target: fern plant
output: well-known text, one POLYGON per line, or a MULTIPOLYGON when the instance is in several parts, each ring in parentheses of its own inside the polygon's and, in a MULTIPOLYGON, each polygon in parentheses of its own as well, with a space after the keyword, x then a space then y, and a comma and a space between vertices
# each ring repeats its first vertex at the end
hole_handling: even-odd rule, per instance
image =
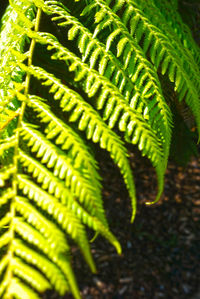
POLYGON ((107 151, 114 162, 118 166, 129 193, 132 205, 132 222, 136 212, 136 194, 133 176, 128 159, 127 142, 137 146, 143 155, 150 160, 157 174, 158 188, 155 203, 163 193, 164 177, 170 150, 173 123, 180 105, 187 106, 196 123, 198 136, 200 132, 200 69, 200 52, 192 37, 190 30, 182 21, 177 9, 177 1, 111 0, 86 0, 82 1, 66 0, 10 0, 2 17, 0 25, 0 164, 0 249, 0 298, 37 298, 48 289, 55 289, 61 296, 69 291, 78 299, 80 295, 70 259, 70 248, 72 241, 77 244, 92 272, 97 272, 91 253, 87 233, 87 228, 103 236, 121 253, 120 244, 110 230, 104 209, 101 194, 101 182, 94 144, 107 151))

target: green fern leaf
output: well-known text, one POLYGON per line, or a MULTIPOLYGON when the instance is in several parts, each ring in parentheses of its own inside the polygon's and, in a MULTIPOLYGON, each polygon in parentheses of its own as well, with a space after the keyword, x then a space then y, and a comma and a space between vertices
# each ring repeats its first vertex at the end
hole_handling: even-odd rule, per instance
POLYGON ((76 169, 73 164, 71 159, 65 155, 63 151, 62 151, 46 139, 41 133, 36 130, 29 128, 24 122, 22 129, 21 134, 24 140, 28 140, 28 146, 31 147, 32 152, 36 152, 38 158, 42 157, 41 163, 46 164, 48 168, 54 168, 54 175, 65 181, 66 187, 70 187, 72 193, 79 198, 80 202, 84 204, 85 208, 89 210, 92 214, 98 216, 107 226, 105 218, 102 205, 99 198, 98 198, 94 188, 90 185, 88 179, 84 173, 81 173, 81 169, 76 169))
POLYGON ((1 259, 0 266, 0 273, 3 273, 4 270, 7 266, 9 262, 9 259, 7 255, 5 256, 1 259))
MULTIPOLYGON (((155 120, 155 130, 159 125, 163 128, 159 131, 165 132, 164 138, 160 137, 166 141, 164 146, 166 155, 167 157, 169 152, 169 146, 171 137, 171 115, 169 110, 163 98, 161 88, 159 84, 158 76, 150 63, 149 63, 138 45, 129 33, 127 29, 118 16, 102 1, 98 0, 97 2, 100 9, 104 10, 106 13, 105 23, 108 16, 112 23, 113 27, 120 31, 120 39, 119 43, 121 43, 121 40, 126 39, 127 41, 125 49, 121 53, 125 69, 131 77, 132 81, 136 83, 136 86, 139 86, 139 88, 145 88, 144 82, 148 80, 145 80, 148 78, 152 84, 153 92, 156 96, 155 97, 156 102, 155 102, 154 108, 159 109, 161 114, 162 114, 162 118, 158 117, 160 115, 157 111, 157 122, 155 117, 151 116, 151 111, 149 112, 150 116, 149 120, 155 120), (160 122, 163 117, 163 124, 160 122)), ((102 26, 102 22, 96 26, 95 33, 96 35, 96 31, 99 31, 99 26, 102 26)), ((154 125, 152 122, 151 125, 154 129, 154 125)), ((151 104, 149 102, 149 107, 151 104)))
POLYGON ((76 242, 92 271, 96 271, 86 232, 87 227, 104 237, 121 253, 120 245, 109 229, 103 206, 101 191, 101 182, 94 143, 108 152, 114 163, 118 166, 129 193, 132 204, 132 221, 136 212, 136 192, 126 146, 122 139, 137 146, 141 153, 151 161, 157 174, 158 189, 155 201, 159 200, 164 187, 164 175, 167 165, 171 139, 172 121, 175 113, 173 108, 177 100, 187 103, 196 121, 199 136, 200 130, 200 104, 199 99, 200 83, 199 79, 200 51, 180 17, 177 0, 170 1, 118 0, 67 1, 47 0, 11 0, 0 23, 0 208, 1 212, 0 229, 0 247, 2 251, 0 263, 0 298, 39 298, 39 294, 48 289, 55 289, 61 296, 70 291, 76 299, 81 299, 80 294, 71 263, 69 238, 76 242), (173 96, 166 93, 163 86, 170 84, 174 89, 173 96))
POLYGON ((46 104, 42 100, 41 98, 31 96, 31 100, 29 102, 29 106, 31 106, 41 119, 41 121, 49 125, 45 128, 45 132, 47 139, 52 139, 56 138, 55 143, 58 144, 62 144, 61 148, 65 151, 69 149, 68 154, 74 160, 75 168, 84 167, 84 171, 88 171, 88 177, 90 174, 96 189, 96 193, 99 188, 99 194, 101 185, 99 184, 100 176, 96 170, 97 166, 93 157, 89 154, 89 150, 80 137, 74 132, 70 126, 68 126, 54 115, 46 104))
POLYGON ((96 218, 90 216, 74 199, 62 181, 54 177, 54 175, 46 169, 40 164, 35 160, 29 157, 25 154, 21 152, 20 155, 20 159, 24 166, 28 168, 28 172, 33 173, 33 177, 36 177, 37 181, 43 183, 43 189, 48 189, 49 194, 53 194, 62 201, 61 202, 73 211, 75 214, 84 224, 100 233, 112 243, 116 248, 119 253, 121 253, 121 249, 119 244, 115 237, 110 233, 108 229, 101 224, 96 218))
MULTIPOLYGON (((51 86, 50 92, 55 94, 55 100, 61 99, 61 106, 64 111, 71 111, 75 105, 78 112, 82 111, 79 121, 78 127, 81 131, 86 130, 87 139, 92 139, 95 143, 99 142, 101 147, 106 149, 110 153, 111 157, 117 165, 118 165, 123 176, 131 197, 132 201, 133 211, 133 215, 135 215, 136 209, 136 203, 135 188, 133 179, 128 161, 126 157, 127 155, 126 151, 117 135, 109 129, 99 116, 95 110, 85 102, 83 102, 82 98, 77 94, 68 88, 64 85, 52 75, 43 71, 37 67, 27 69, 24 65, 20 65, 25 69, 30 72, 36 77, 41 80, 42 79, 44 85, 51 86)), ((70 121, 76 121, 71 116, 70 121)), ((131 129, 129 135, 132 133, 131 129)), ((156 158, 156 155, 153 157, 156 158)))
POLYGON ((51 262, 45 257, 42 255, 37 253, 33 250, 24 245, 21 241, 15 239, 13 243, 13 248, 15 252, 16 255, 28 263, 29 263, 40 269, 47 277, 51 283, 59 293, 59 294, 63 295, 68 289, 68 285, 66 280, 64 276, 60 270, 51 262))
POLYGON ((26 286, 23 282, 18 279, 14 278, 16 279, 12 279, 10 286, 8 290, 8 294, 9 296, 13 296, 18 299, 39 299, 39 296, 32 290, 26 286))
POLYGON ((68 247, 66 243, 66 238, 56 226, 56 225, 47 219, 40 213, 28 202, 26 198, 20 197, 16 197, 16 204, 17 202, 16 208, 19 213, 27 220, 27 222, 34 226, 43 236, 51 242, 52 249, 53 248, 57 248, 59 251, 64 252, 68 250, 68 247))
POLYGON ((7 213, 0 221, 0 230, 9 224, 10 220, 11 220, 11 216, 10 213, 7 213))
POLYGON ((4 247, 4 246, 8 245, 11 239, 11 237, 9 233, 8 232, 4 233, 4 234, 0 236, 0 248, 4 247))
POLYGON ((29 283, 33 288, 40 292, 44 292, 46 290, 50 288, 50 284, 48 282, 39 272, 35 270, 31 267, 22 262, 20 259, 16 258, 14 259, 12 259, 11 267, 13 268, 13 272, 18 276, 29 283))

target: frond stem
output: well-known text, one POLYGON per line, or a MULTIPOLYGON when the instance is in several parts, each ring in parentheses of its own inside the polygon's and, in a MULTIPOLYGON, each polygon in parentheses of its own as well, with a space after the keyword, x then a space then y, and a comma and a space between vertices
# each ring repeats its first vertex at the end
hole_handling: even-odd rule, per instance
MULTIPOLYGON (((15 230, 15 229, 13 221, 15 217, 16 213, 15 202, 15 197, 17 196, 18 184, 17 178, 18 168, 19 148, 20 130, 22 123, 22 122, 26 107, 26 102, 24 101, 21 106, 20 111, 18 115, 18 119, 16 131, 15 135, 16 137, 16 143, 14 149, 13 163, 14 165, 15 171, 13 175, 12 187, 13 191, 13 198, 11 204, 11 212, 10 212, 12 220, 9 233, 10 233, 10 243, 8 251, 8 255, 10 262, 13 258, 14 254, 12 246, 12 242, 14 238, 15 230)), ((32 65, 33 56, 36 43, 35 39, 32 39, 30 44, 28 61, 27 65, 30 66, 32 65)), ((31 75, 30 73, 27 73, 25 81, 24 95, 27 96, 29 92, 31 75)), ((34 31, 38 32, 41 18, 42 10, 38 8, 36 16, 36 20, 35 24, 34 31)), ((11 283, 13 275, 13 272, 10 264, 8 267, 6 275, 9 282, 8 287, 11 283)), ((12 299, 12 296, 9 296, 9 299, 12 299)))

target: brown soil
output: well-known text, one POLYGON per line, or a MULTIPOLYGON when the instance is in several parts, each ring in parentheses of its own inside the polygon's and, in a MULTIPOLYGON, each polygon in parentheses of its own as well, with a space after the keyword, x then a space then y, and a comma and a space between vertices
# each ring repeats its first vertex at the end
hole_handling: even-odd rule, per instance
MULTIPOLYGON (((131 208, 130 201, 118 171, 105 154, 100 154, 100 164, 104 187, 103 196, 111 230, 119 240, 123 249, 123 256, 118 256, 113 247, 103 238, 99 237, 91 244, 92 252, 99 271, 98 275, 92 275, 76 247, 73 248, 73 262, 83 299, 151 299, 163 298, 168 299, 191 299, 198 291, 198 286, 200 282, 200 167, 200 160, 193 159, 186 169, 169 164, 166 175, 165 190, 160 203, 147 207, 144 202, 155 199, 156 185, 154 170, 146 162, 131 156, 131 163, 134 169, 138 198, 138 208, 136 218, 133 224, 130 224, 131 208)), ((67 295, 62 299, 71 299, 71 295, 67 295)), ((51 299, 59 297, 55 295, 51 295, 51 299)), ((197 294, 195 299, 200 298, 197 294)))

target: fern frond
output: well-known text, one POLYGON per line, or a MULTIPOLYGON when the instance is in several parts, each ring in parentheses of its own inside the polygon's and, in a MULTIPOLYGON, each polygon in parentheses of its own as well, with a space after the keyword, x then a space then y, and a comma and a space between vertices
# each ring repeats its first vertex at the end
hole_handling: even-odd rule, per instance
POLYGON ((189 28, 183 21, 181 17, 177 8, 177 5, 172 4, 170 1, 165 1, 159 2, 161 1, 154 0, 155 5, 157 6, 166 20, 168 25, 167 28, 171 27, 171 28, 178 37, 184 48, 187 48, 189 53, 192 53, 195 60, 198 65, 200 65, 200 50, 193 38, 191 32, 189 28))
MULTIPOLYGON (((23 5, 24 5, 23 9, 20 4, 20 2, 13 0, 9 0, 9 3, 11 7, 12 7, 14 12, 17 14, 19 23, 23 23, 23 27, 24 26, 27 28, 32 29, 34 26, 35 25, 33 21, 32 22, 32 18, 30 19, 26 16, 25 11, 26 10, 28 9, 30 14, 30 9, 31 9, 30 5, 30 1, 24 1, 23 5)), ((32 8, 33 9, 34 9, 33 5, 32 8)))
POLYGON ((1 111, 3 109, 0 109, 1 114, 0 115, 0 132, 4 130, 3 129, 9 125, 9 123, 13 121, 18 115, 19 111, 14 111, 10 109, 4 108, 3 110, 3 114, 1 111))
MULTIPOLYGON (((125 131, 125 135, 128 140, 134 144, 138 143, 138 148, 142 151, 144 155, 147 155, 154 165, 163 164, 162 157, 163 156, 159 141, 154 132, 138 113, 128 106, 125 101, 112 84, 99 75, 95 71, 91 71, 84 63, 83 73, 87 70, 88 74, 88 80, 84 89, 86 93, 92 88, 89 84, 95 80, 100 81, 102 86, 102 91, 99 96, 98 109, 103 109, 105 104, 104 113, 104 120, 108 119, 110 128, 114 127, 121 113, 123 113, 118 125, 120 131, 125 131), (107 104, 105 103, 108 97, 110 97, 107 104)), ((53 39, 48 34, 46 39, 42 33, 42 41, 45 43, 51 43, 52 45, 47 47, 49 50, 56 47, 62 54, 56 55, 57 58, 65 61, 69 59, 74 67, 82 66, 82 62, 70 52, 68 53, 58 42, 53 39)), ((58 86, 62 86, 58 80, 55 85, 55 78, 52 84, 51 92, 56 92, 56 98, 58 99, 62 97, 66 88, 58 88, 58 86)), ((75 121, 80 118, 83 112, 83 109, 75 109, 75 112, 69 121, 75 121)), ((33 71, 33 75, 43 77, 44 72, 41 70, 39 75, 33 71)), ((50 75, 44 84, 51 85, 50 80, 50 75)), ((21 67, 28 72, 32 71, 20 64, 21 67)), ((98 130, 92 131, 91 129, 90 134, 95 133, 99 134, 98 130)), ((162 182, 163 174, 158 179, 158 181, 162 182)), ((72 107, 74 107, 76 103, 71 103, 72 107)), ((162 188, 160 184, 159 188, 162 188)), ((38 72, 39 68, 37 68, 38 72)), ((159 171, 157 171, 158 175, 159 171)))
MULTIPOLYGON (((124 67, 133 81, 139 89, 144 87, 146 92, 148 93, 149 89, 152 90, 149 97, 154 99, 148 103, 145 113, 148 111, 150 116, 150 125, 154 130, 154 123, 158 135, 163 145, 164 154, 165 160, 155 163, 147 153, 147 155, 155 167, 158 179, 158 191, 155 202, 157 201, 163 191, 164 181, 164 173, 166 168, 169 151, 171 136, 171 113, 163 97, 159 80, 157 74, 152 66, 146 58, 145 55, 139 46, 132 37, 125 26, 117 15, 106 5, 104 1, 97 0, 93 6, 93 2, 89 5, 86 8, 82 13, 85 14, 93 9, 97 9, 97 13, 95 13, 95 22, 98 23, 94 31, 94 37, 104 29, 112 25, 113 25, 113 31, 106 39, 106 49, 109 50, 112 46, 116 37, 120 39, 118 46, 118 52, 117 56, 122 56, 124 67), (147 86, 145 86, 145 82, 147 82, 147 86)), ((148 146, 143 139, 144 142, 143 146, 139 145, 139 149, 144 148, 148 146)), ((128 141, 133 143, 133 139, 127 138, 128 141)), ((141 136, 137 139, 141 142, 142 140, 141 136)))
POLYGON ((56 227, 56 225, 47 219, 30 204, 26 198, 17 196, 19 197, 16 197, 16 208, 19 213, 27 220, 27 222, 34 226, 43 236, 51 242, 51 244, 52 248, 57 248, 60 252, 68 250, 68 247, 66 243, 66 239, 62 232, 56 227))
POLYGON ((5 151, 13 147, 15 147, 16 143, 16 139, 15 136, 10 136, 12 137, 5 138, 4 140, 0 140, 0 154, 3 155, 4 151, 5 151))
POLYGON ((65 235, 59 230, 57 226, 48 220, 41 214, 24 198, 18 196, 17 201, 17 209, 27 220, 31 224, 38 229, 37 230, 23 222, 17 219, 16 231, 26 240, 30 242, 36 246, 56 264, 58 268, 62 271, 66 278, 69 283, 69 286, 76 299, 78 297, 78 289, 73 272, 71 266, 69 258, 69 247, 66 241, 65 235))
POLYGON ((9 5, 0 23, 0 202, 1 215, 0 226, 0 247, 2 251, 0 263, 0 298, 39 299, 39 294, 54 288, 61 296, 70 291, 76 299, 81 299, 71 262, 70 245, 69 239, 77 244, 92 271, 96 271, 86 232, 88 227, 105 238, 121 253, 120 245, 109 229, 103 206, 101 191, 101 180, 93 146, 95 142, 108 153, 121 172, 132 202, 132 221, 136 212, 136 190, 125 144, 122 139, 137 146, 143 155, 149 159, 156 170, 158 182, 157 202, 164 188, 164 175, 168 160, 171 138, 174 98, 187 104, 195 117, 200 136, 200 104, 199 100, 200 84, 200 51, 194 42, 188 29, 183 23, 177 11, 178 1, 136 0, 89 0, 85 1, 29 0, 9 0, 9 5), (163 83, 168 77, 172 83, 175 97, 171 100, 169 95, 163 96, 163 83))
MULTIPOLYGON (((68 39, 71 40, 78 39, 78 47, 82 55, 82 61, 86 62, 88 57, 88 64, 91 69, 96 67, 100 75, 103 75, 109 79, 113 84, 117 86, 119 90, 130 103, 130 107, 140 112, 142 111, 145 119, 149 119, 150 125, 157 130, 158 123, 155 127, 155 116, 159 115, 161 108, 161 113, 165 119, 165 124, 168 129, 164 128, 159 131, 168 130, 168 147, 169 149, 170 136, 171 116, 169 110, 165 116, 165 111, 167 112, 168 108, 165 102, 160 88, 155 84, 157 77, 156 72, 153 77, 149 71, 149 81, 144 87, 142 84, 143 91, 140 91, 137 86, 137 89, 131 79, 129 78, 130 74, 123 69, 119 60, 100 42, 94 37, 90 31, 86 28, 65 10, 61 7, 57 1, 46 1, 44 6, 47 12, 57 14, 58 16, 52 18, 53 21, 57 21, 60 26, 67 26, 72 25, 68 32, 68 39), (153 95, 152 87, 156 95, 153 101, 149 104, 146 98, 150 89, 152 97, 153 95), (143 100, 138 103, 139 98, 143 100), (158 104, 155 104, 157 100, 158 104)), ((117 57, 121 55, 126 45, 130 38, 125 37, 120 40, 118 47, 117 57)), ((97 85, 93 84, 92 89, 94 93, 99 87, 98 82, 97 85)), ((144 69, 146 70, 151 68, 147 67, 148 63, 146 60, 146 64, 142 61, 144 69)), ((115 116, 113 112, 113 117, 111 117, 110 124, 115 116)), ((115 114, 120 114, 118 109, 115 114)), ((120 29, 116 32, 121 33, 120 29)))
POLYGON ((56 200, 56 198, 50 195, 46 192, 42 190, 35 184, 26 178, 18 174, 19 188, 24 191, 22 192, 37 203, 37 205, 54 217, 62 227, 70 236, 70 237, 76 241, 82 250, 82 252, 88 264, 91 268, 94 273, 96 271, 95 266, 91 254, 89 247, 88 241, 83 227, 77 218, 75 218, 71 211, 70 211, 64 206, 56 200))
MULTIPOLYGON (((75 55, 66 48, 61 45, 57 40, 47 33, 35 33, 28 31, 29 36, 35 37, 37 41, 48 45, 47 50, 56 50, 56 53, 52 55, 52 59, 56 59, 67 62, 65 63, 69 65, 69 70, 74 72, 76 82, 84 78, 85 83, 82 87, 89 97, 96 95, 97 101, 97 108, 100 110, 104 108, 104 113, 103 120, 109 120, 109 127, 112 128, 118 123, 119 114, 123 112, 123 116, 118 124, 119 130, 123 132, 126 126, 131 127, 127 133, 132 143, 135 144, 139 143, 138 148, 151 160, 153 164, 161 159, 162 154, 158 140, 156 144, 155 141, 159 139, 149 125, 145 122, 141 115, 128 106, 123 96, 118 91, 116 87, 104 77, 98 74, 95 70, 91 70, 88 65, 84 63, 75 55), (93 84, 98 84, 101 89, 100 95, 97 93, 97 89, 95 87, 95 94, 90 95, 91 90, 93 90, 93 84), (141 133, 143 138, 138 138, 141 133), (155 149, 156 155, 152 154, 155 149), (148 139, 151 145, 147 142, 148 139), (80 73, 82 74, 80 78, 80 73)), ((63 95, 58 93, 58 97, 63 95)), ((77 117, 81 114, 80 110, 77 117)), ((24 66, 19 65, 24 69, 24 66)))
POLYGON ((63 246, 55 246, 57 239, 54 244, 51 239, 46 238, 38 231, 28 224, 16 217, 14 220, 15 228, 17 232, 23 239, 36 246, 46 254, 50 256, 52 260, 52 257, 60 252, 62 252, 68 254, 70 253, 68 253, 70 249, 66 241, 65 242, 65 247, 63 246))
POLYGON ((3 187, 5 185, 5 181, 9 179, 15 171, 15 167, 12 165, 8 165, 10 166, 5 167, 0 170, 0 187, 3 187))
POLYGON ((43 275, 42 275, 36 270, 24 263, 18 258, 14 258, 13 260, 12 258, 11 267, 13 268, 13 272, 18 276, 24 280, 29 284, 35 289, 39 292, 43 292, 48 289, 51 288, 49 282, 45 279, 43 275))
POLYGON ((118 253, 121 253, 121 249, 120 245, 116 239, 109 231, 97 218, 93 217, 83 209, 73 197, 62 181, 57 178, 49 171, 37 161, 31 158, 24 153, 20 151, 20 160, 25 168, 27 166, 27 171, 33 174, 33 178, 34 176, 40 184, 41 182, 43 189, 47 189, 50 194, 54 194, 54 196, 60 199, 62 203, 68 207, 81 221, 84 224, 96 231, 100 233, 106 238, 115 246, 118 253))
POLYGON ((52 241, 45 238, 33 228, 25 223, 24 223, 18 219, 16 223, 16 231, 27 241, 28 241, 36 246, 56 264, 58 268, 62 271, 66 278, 69 284, 70 290, 71 288, 72 293, 76 294, 78 288, 75 282, 75 279, 73 271, 71 267, 70 256, 69 252, 69 248, 68 246, 68 251, 59 251, 59 248, 55 247, 53 249, 52 245, 52 241))
MULTIPOLYGON (((2 21, 2 25, 0 29, 0 62, 1 66, 0 75, 0 103, 4 105, 7 100, 7 107, 11 108, 15 110, 20 106, 18 102, 10 96, 9 90, 13 88, 13 81, 17 80, 18 82, 22 82, 23 75, 18 67, 14 69, 10 66, 10 62, 16 60, 12 53, 9 49, 11 48, 22 52, 27 38, 25 34, 20 34, 15 25, 24 25, 24 20, 27 20, 29 24, 28 28, 30 28, 34 25, 32 22, 32 26, 30 26, 31 20, 33 20, 35 16, 35 12, 33 6, 30 2, 26 2, 26 5, 24 2, 23 12, 19 17, 19 10, 18 12, 9 5, 3 17, 2 21), (28 20, 27 16, 30 18, 28 20)), ((14 5, 19 7, 21 1, 15 1, 14 5)))
POLYGON ((59 294, 63 295, 69 289, 68 286, 67 281, 64 276, 63 274, 56 265, 51 262, 44 256, 29 248, 19 240, 15 239, 13 242, 13 248, 15 252, 16 255, 28 263, 33 265, 44 273, 51 283, 59 293, 59 294))
POLYGON ((40 299, 38 295, 33 290, 26 286, 23 282, 18 279, 15 278, 13 279, 12 280, 8 290, 8 295, 10 296, 14 296, 14 298, 19 299, 40 299))
MULTIPOLYGON (((63 111, 72 112, 69 121, 72 122, 78 122, 78 129, 82 131, 86 131, 87 139, 91 139, 95 143, 99 143, 101 148, 105 149, 109 152, 111 157, 119 168, 122 174, 131 198, 132 200, 133 214, 132 218, 133 220, 136 210, 136 202, 135 187, 131 169, 129 163, 127 159, 127 151, 123 145, 119 137, 112 131, 109 128, 102 120, 97 112, 87 103, 83 100, 81 96, 63 84, 56 78, 51 74, 46 72, 39 67, 35 67, 27 68, 25 65, 21 64, 19 65, 26 71, 31 73, 35 77, 42 81, 42 84, 51 87, 49 92, 54 94, 54 100, 60 100, 60 104, 63 110, 63 111)), ((157 152, 158 150, 160 155, 160 147, 155 145, 157 150, 154 156, 155 160, 157 157, 157 152)), ((128 128, 131 135, 131 130, 133 129, 134 123, 130 121, 130 129, 128 128)), ((123 127, 127 126, 124 122, 123 127)), ((154 148, 152 148, 153 153, 154 148)))
POLYGON ((42 157, 41 163, 46 164, 48 168, 54 168, 54 175, 65 181, 66 187, 70 188, 72 193, 79 198, 80 202, 90 211, 92 215, 96 215, 107 227, 107 223, 105 219, 104 212, 100 198, 98 198, 94 188, 90 183, 84 172, 82 172, 80 168, 77 170, 73 164, 73 160, 66 156, 64 152, 57 147, 52 143, 46 139, 44 135, 32 128, 23 123, 23 126, 21 131, 21 135, 23 139, 28 141, 28 146, 31 147, 32 152, 36 152, 38 158, 42 157))
MULTIPOLYGON (((114 13, 104 1, 99 0, 95 1, 95 5, 91 2, 82 13, 84 14, 88 13, 92 9, 97 9, 95 16, 95 21, 96 25, 93 36, 95 37, 104 29, 110 26, 114 27, 110 34, 106 38, 106 50, 111 49, 116 39, 120 41, 117 42, 117 52, 115 55, 122 58, 123 67, 126 71, 131 79, 135 84, 137 88, 143 96, 147 94, 146 100, 147 104, 147 110, 149 114, 149 121, 151 126, 156 130, 160 125, 168 150, 169 150, 171 131, 171 124, 172 120, 170 111, 163 97, 161 88, 157 74, 151 64, 146 58, 143 52, 119 17, 114 13), (150 99, 153 98, 153 101, 150 99)), ((120 0, 121 5, 123 4, 120 0)))
MULTIPOLYGON (((11 138, 15 140, 13 144, 7 142, 7 144, 3 141, 1 144, 1 152, 4 153, 12 147, 14 148, 14 159, 13 157, 15 170, 13 173, 13 180, 12 187, 1 194, 1 204, 3 205, 9 201, 11 205, 11 215, 12 219, 8 233, 10 240, 8 245, 9 259, 9 263, 2 281, 0 285, 0 296, 3 296, 19 298, 39 298, 38 295, 19 280, 15 278, 15 275, 22 277, 23 280, 35 286, 38 290, 43 291, 46 287, 44 283, 45 279, 41 280, 41 276, 38 271, 37 276, 38 281, 34 280, 30 275, 36 274, 33 268, 28 267, 24 264, 17 265, 13 255, 14 241, 14 224, 16 224, 15 211, 17 204, 15 206, 17 189, 16 180, 16 172, 18 172, 18 167, 17 148, 19 144, 19 132, 18 128, 13 132, 13 130, 3 135, 9 136, 12 134, 11 138), (36 285, 37 282, 41 284, 36 285)), ((4 127, 8 127, 9 123, 13 123, 13 119, 18 118, 18 127, 20 127, 26 103, 22 100, 22 105, 19 111, 20 115, 16 114, 13 103, 17 102, 12 93, 13 86, 17 86, 12 81, 13 76, 18 79, 23 77, 23 73, 17 66, 16 70, 18 71, 17 77, 13 74, 13 69, 10 65, 11 61, 13 61, 13 54, 10 52, 1 62, 6 70, 7 78, 0 87, 1 96, 6 97, 7 104, 2 105, 4 115, 13 113, 12 119, 7 122, 4 127), (7 96, 7 89, 11 90, 11 94, 7 96), (10 104, 12 108, 10 111, 10 104)), ((75 298, 80 298, 79 292, 75 280, 73 273, 70 266, 66 264, 62 257, 61 259, 65 268, 65 271, 66 280, 63 275, 63 286, 50 277, 50 281, 55 284, 58 292, 63 295, 69 288, 67 287, 68 283, 66 279, 69 278, 70 290, 74 295, 75 298)), ((23 19, 26 20, 27 25, 29 24, 28 28, 32 27, 33 23, 29 22, 23 12, 14 4, 14 16, 18 20, 17 24, 20 25, 24 24, 23 19)), ((25 33, 22 38, 11 20, 12 25, 15 29, 15 33, 17 37, 12 45, 17 50, 22 51, 25 33)), ((34 217, 36 216, 33 212, 31 205, 29 205, 31 212, 26 211, 24 214, 28 215, 29 222, 40 224, 44 224, 45 217, 37 217, 41 221, 38 223, 34 217)), ((46 267, 44 270, 44 274, 48 276, 48 270, 52 267, 52 274, 59 273, 54 265, 46 261, 46 267)), ((7 45, 10 49, 10 42, 14 36, 11 29, 10 36, 12 37, 8 39, 8 43, 5 42, 2 46, 1 51, 1 58, 4 54, 4 46, 7 45)), ((34 41, 31 45, 29 56, 29 64, 31 64, 31 58, 34 48, 34 41)), ((6 234, 1 236, 2 246, 6 245, 6 234)), ((25 91, 28 93, 28 88, 30 76, 27 76, 25 91)), ((27 0, 27 7, 23 5, 23 9, 30 8, 31 3, 27 0)), ((5 37, 8 32, 7 27, 3 33, 5 37)), ((55 239, 51 245, 56 242, 58 235, 53 236, 55 239)), ((36 22, 36 28, 38 27, 39 13, 36 22)), ((46 233, 52 228, 53 227, 49 225, 48 229, 46 229, 46 233)), ((42 268, 44 260, 42 260, 39 268, 42 268)), ((21 213, 23 211, 22 204, 19 209, 21 213)), ((44 232, 45 230, 41 225, 40 230, 44 232)), ((18 102, 16 107, 20 107, 20 102, 18 102)), ((60 246, 63 250, 67 247, 60 246)), ((16 1, 14 2, 20 5, 22 4, 16 1)), ((6 178, 6 170, 3 177, 6 178)), ((7 168, 7 173, 9 172, 9 168, 7 168)), ((57 233, 55 229, 53 233, 57 233)), ((60 233, 59 229, 56 230, 60 233)), ((38 212, 37 216, 40 216, 38 212)), ((1 34, 2 42, 3 39, 1 34)))
POLYGON ((5 277, 0 283, 0 294, 1 298, 4 293, 7 287, 8 283, 7 277, 5 277))
POLYGON ((90 178, 92 180, 96 190, 100 194, 101 190, 100 188, 101 186, 99 182, 100 177, 97 171, 97 167, 95 159, 90 155, 89 150, 87 146, 79 136, 79 135, 74 132, 71 127, 67 125, 60 119, 55 116, 50 110, 48 105, 43 102, 41 98, 35 96, 31 96, 28 105, 33 108, 33 109, 38 115, 42 122, 46 123, 47 125, 45 129, 45 132, 47 139, 55 139, 55 143, 62 146, 61 147, 63 150, 68 151, 67 155, 73 159, 75 168, 84 167, 84 171, 87 171, 90 178))
MULTIPOLYGON (((161 33, 161 29, 165 37, 165 42, 169 42, 168 43, 179 58, 181 58, 183 66, 190 79, 199 91, 200 86, 198 78, 200 74, 199 68, 195 61, 195 60, 191 51, 187 51, 183 46, 180 40, 177 36, 171 29, 171 28, 166 21, 165 14, 162 14, 153 3, 149 4, 142 0, 137 2, 137 7, 143 12, 144 18, 146 15, 154 27, 159 29, 157 33, 161 33), (152 11, 156 12, 157 18, 154 18, 154 14, 153 16, 152 11), (143 10, 146 5, 148 12, 143 10)), ((164 48, 159 49, 156 45, 158 55, 157 55, 158 64, 156 61, 156 66, 159 66, 159 64, 164 57, 164 48), (162 55, 159 54, 162 52, 162 55)), ((166 11, 170 10, 171 5, 165 3, 166 11)), ((158 39, 160 36, 155 34, 156 30, 154 28, 154 37, 158 39)), ((180 84, 176 78, 176 87, 180 84)), ((174 15, 179 16, 175 13, 174 15)))
POLYGON ((7 266, 9 262, 9 258, 8 255, 6 255, 1 259, 0 266, 0 273, 3 273, 4 270, 7 266))
POLYGON ((68 31, 68 40, 72 41, 77 40, 77 45, 82 57, 82 62, 88 62, 89 68, 97 69, 100 75, 107 77, 113 84, 117 86, 119 90, 124 96, 128 100, 132 102, 133 98, 137 97, 138 92, 135 87, 135 86, 129 77, 123 69, 122 70, 121 64, 118 60, 110 51, 106 51, 105 45, 97 39, 93 37, 92 33, 80 22, 74 17, 67 12, 58 1, 46 1, 43 7, 44 11, 49 14, 53 14, 52 21, 56 21, 59 26, 64 27, 70 26, 71 27, 68 31))
POLYGON ((16 140, 15 136, 8 137, 6 132, 6 134, 3 136, 0 134, 0 138, 1 137, 5 137, 5 139, 1 139, 0 142, 0 164, 2 165, 2 169, 0 171, 0 186, 4 186, 6 180, 11 176, 13 172, 15 167, 14 166, 12 158, 11 158, 15 147, 16 145, 16 140))
MULTIPOLYGON (((196 84, 198 84, 199 89, 199 81, 195 71, 193 73, 193 78, 187 73, 181 58, 178 54, 177 48, 176 50, 172 47, 171 42, 165 34, 157 27, 153 26, 149 20, 144 14, 138 5, 137 1, 131 0, 127 0, 128 5, 132 8, 132 17, 133 21, 131 22, 130 31, 132 35, 136 32, 136 38, 139 43, 143 34, 148 35, 148 43, 145 47, 145 51, 149 51, 151 60, 154 65, 158 68, 160 66, 163 76, 166 72, 171 82, 174 82, 175 86, 175 90, 178 93, 180 102, 184 98, 186 102, 191 109, 195 117, 199 134, 200 132, 200 109, 199 96, 198 96, 196 84), (133 24, 135 20, 135 15, 137 15, 137 21, 133 27, 133 24)), ((191 67, 196 64, 193 63, 189 64, 191 67)), ((186 61, 186 66, 189 63, 186 61)))
POLYGON ((0 248, 4 247, 4 246, 8 245, 11 239, 11 237, 9 233, 10 232, 8 232, 4 233, 4 234, 0 236, 0 248))
POLYGON ((9 224, 10 220, 11 220, 11 216, 9 212, 0 220, 0 230, 9 224))
POLYGON ((7 188, 1 195, 0 200, 0 207, 5 204, 9 202, 12 198, 14 195, 14 193, 12 189, 11 188, 7 188))
POLYGON ((74 203, 75 201, 73 195, 67 187, 66 187, 64 182, 58 178, 50 171, 43 165, 38 161, 25 154, 24 152, 20 150, 20 161, 25 168, 26 166, 26 169, 28 173, 32 173, 33 178, 36 178, 37 182, 42 184, 42 189, 47 190, 49 194, 54 194, 54 196, 60 200, 63 204, 74 203))

